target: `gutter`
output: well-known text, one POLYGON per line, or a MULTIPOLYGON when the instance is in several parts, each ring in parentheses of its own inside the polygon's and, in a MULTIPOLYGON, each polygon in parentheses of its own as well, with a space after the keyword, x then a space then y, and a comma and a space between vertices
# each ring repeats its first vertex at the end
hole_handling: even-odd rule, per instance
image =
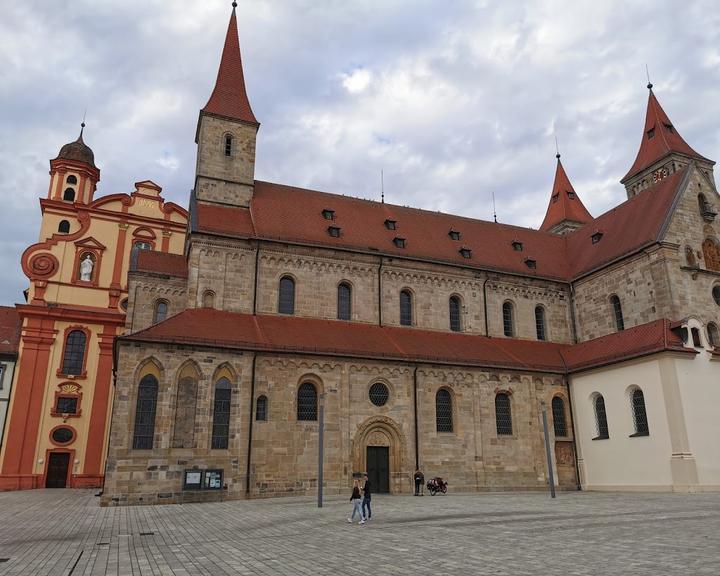
POLYGON ((487 283, 489 280, 489 276, 486 275, 486 277, 483 283, 483 297, 484 309, 485 331, 485 336, 489 338, 488 314, 487 296, 486 287, 487 283))
POLYGON ((419 441, 418 418, 418 397, 417 393, 418 391, 417 374, 418 366, 415 364, 413 374, 413 390, 414 412, 414 422, 415 444, 415 470, 419 470, 419 441))
POLYGON ((253 305, 252 315, 256 315, 257 311, 257 304, 258 282, 258 270, 259 262, 260 244, 258 241, 256 248, 255 260, 254 281, 253 305))
POLYGON ((383 258, 384 257, 380 256, 380 261, 378 273, 378 302, 379 326, 383 326, 382 307, 382 276, 383 262, 383 258))
POLYGON ((251 459, 252 451, 253 416, 254 408, 256 373, 256 365, 257 353, 253 354, 251 377, 251 395, 249 404, 250 408, 249 421, 248 448, 247 453, 246 482, 246 496, 249 496, 250 492, 251 459))

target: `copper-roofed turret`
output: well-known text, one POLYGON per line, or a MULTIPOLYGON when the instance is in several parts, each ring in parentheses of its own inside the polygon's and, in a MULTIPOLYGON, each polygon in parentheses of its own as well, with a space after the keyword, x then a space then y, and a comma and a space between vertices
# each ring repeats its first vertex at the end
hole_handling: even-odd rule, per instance
POLYGON ((579 228, 593 219, 583 204, 572 186, 560 160, 560 154, 556 154, 557 162, 556 172, 550 202, 540 230, 559 234, 563 234, 579 228))
POLYGON ((212 114, 236 120, 240 120, 254 124, 258 123, 252 111, 246 91, 238 35, 236 12, 236 3, 233 1, 233 8, 229 23, 222 55, 215 86, 209 100, 202 110, 205 113, 212 114))
POLYGON ((693 160, 703 163, 710 167, 715 163, 700 155, 691 147, 687 143, 678 132, 661 106, 652 89, 653 85, 648 83, 649 92, 644 130, 640 146, 634 163, 621 181, 626 187, 629 197, 634 196, 638 192, 658 182, 677 170, 683 167, 693 160))

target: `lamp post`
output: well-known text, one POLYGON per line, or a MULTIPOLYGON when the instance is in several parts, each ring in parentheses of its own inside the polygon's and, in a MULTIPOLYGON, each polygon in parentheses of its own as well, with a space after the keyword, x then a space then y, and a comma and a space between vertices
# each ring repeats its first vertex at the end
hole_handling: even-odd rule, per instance
POLYGON ((555 491, 553 467, 552 463, 547 418, 545 401, 544 400, 541 404, 542 421, 543 425, 546 453, 548 470, 549 484, 552 499, 556 497, 555 491))

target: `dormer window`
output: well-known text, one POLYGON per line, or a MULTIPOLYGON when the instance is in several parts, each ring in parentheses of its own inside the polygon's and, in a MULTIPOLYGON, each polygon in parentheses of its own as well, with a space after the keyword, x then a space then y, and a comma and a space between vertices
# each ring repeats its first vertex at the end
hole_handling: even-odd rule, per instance
POLYGON ((396 230, 396 226, 397 222, 394 220, 386 219, 385 221, 385 225, 386 229, 391 230, 396 230))
POLYGON ((456 231, 451 229, 449 232, 449 235, 451 239, 456 241, 460 240, 461 235, 459 231, 456 231))
POLYGON ((340 237, 340 228, 335 226, 330 226, 329 225, 328 230, 329 235, 336 238, 340 237))
POLYGON ((552 203, 554 203, 558 202, 559 198, 559 194, 554 194, 552 197, 552 203))
POLYGON ((674 128, 672 124, 664 124, 664 126, 670 134, 674 132, 674 128))
POLYGON ((233 139, 231 135, 227 134, 226 136, 225 134, 224 145, 224 153, 226 157, 228 157, 232 156, 233 143, 233 139))
POLYGON ((526 265, 526 266, 531 269, 536 269, 537 265, 536 260, 534 259, 528 258, 524 261, 526 265))
POLYGON ((472 250, 464 247, 459 250, 459 252, 463 258, 470 259, 472 255, 472 250))
POLYGON ((650 139, 654 138, 655 134, 655 127, 653 127, 647 131, 647 135, 648 139, 650 139))
POLYGON ((599 231, 597 231, 591 235, 591 240, 593 244, 597 244, 601 239, 603 237, 603 233, 599 231))
POLYGON ((335 211, 333 210, 327 209, 323 209, 322 212, 323 218, 327 220, 334 220, 335 215, 335 211))
POLYGON ((517 240, 513 240, 515 241, 512 241, 512 247, 514 251, 523 251, 523 243, 517 240))
POLYGON ((567 191, 567 195, 570 200, 575 199, 576 195, 574 191, 567 191))
POLYGON ((393 242, 397 248, 405 248, 406 246, 406 239, 401 237, 396 237, 393 240, 393 242))

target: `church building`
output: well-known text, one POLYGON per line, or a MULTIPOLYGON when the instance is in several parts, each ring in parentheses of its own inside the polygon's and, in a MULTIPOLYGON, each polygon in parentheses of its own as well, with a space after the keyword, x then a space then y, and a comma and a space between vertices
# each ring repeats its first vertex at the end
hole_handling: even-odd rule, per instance
MULTIPOLYGON (((254 167, 259 123, 248 100, 233 7, 214 89, 197 120, 197 172, 189 203, 189 225, 184 249, 140 252, 128 280, 127 333, 115 339, 116 381, 103 502, 108 505, 310 494, 317 489, 320 434, 324 444, 324 483, 328 492, 345 492, 356 474, 367 470, 378 492, 410 493, 413 470, 447 478, 453 491, 544 489, 548 481, 542 413, 549 414, 552 470, 562 489, 706 490, 720 488, 720 456, 710 440, 720 435, 714 408, 720 405, 718 382, 720 279, 714 162, 700 155, 680 136, 649 86, 647 114, 637 157, 622 181, 629 199, 596 218, 585 209, 559 158, 546 216, 539 231, 256 180, 254 167)), ((22 262, 40 279, 53 267, 30 251, 22 262)), ((99 243, 79 239, 77 266, 83 265, 85 250, 100 259, 99 243)), ((66 282, 87 282, 76 266, 66 282)), ((35 287, 33 302, 48 291, 35 287)), ((54 327, 62 337, 73 327, 54 327)))

